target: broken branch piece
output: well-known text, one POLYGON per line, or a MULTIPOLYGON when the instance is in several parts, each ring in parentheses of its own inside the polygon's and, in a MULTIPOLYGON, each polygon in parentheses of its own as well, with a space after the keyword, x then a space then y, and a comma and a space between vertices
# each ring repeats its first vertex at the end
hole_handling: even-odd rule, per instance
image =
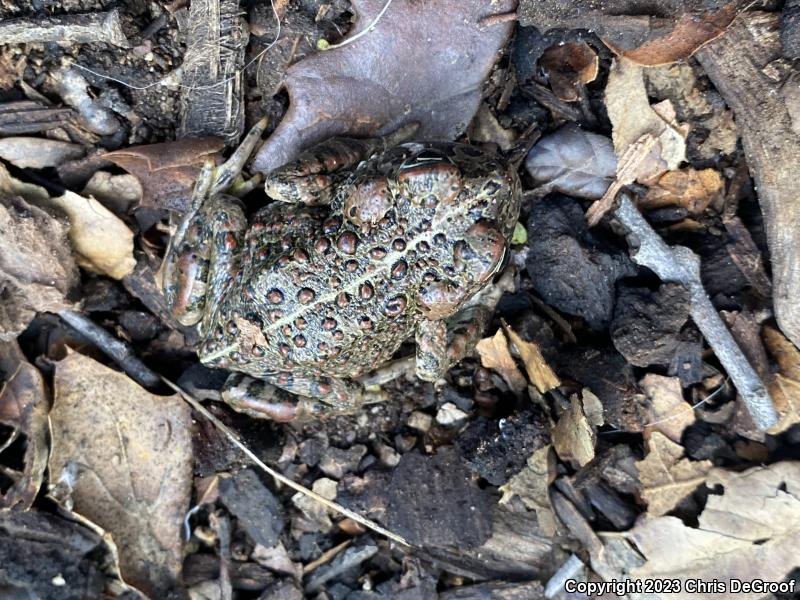
POLYGON ((653 230, 627 195, 622 193, 618 196, 620 203, 614 213, 619 222, 637 238, 638 248, 631 256, 635 262, 652 270, 664 281, 682 283, 690 292, 691 304, 690 313, 693 319, 733 381, 757 427, 762 430, 767 430, 777 422, 777 413, 765 386, 742 352, 712 304, 701 283, 699 257, 689 249, 681 246, 671 247, 653 230))

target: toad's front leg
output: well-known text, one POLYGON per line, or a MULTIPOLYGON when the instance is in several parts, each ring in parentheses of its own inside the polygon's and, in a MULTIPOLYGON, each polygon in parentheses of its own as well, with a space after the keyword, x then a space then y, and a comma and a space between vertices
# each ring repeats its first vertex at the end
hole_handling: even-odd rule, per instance
POLYGON ((446 319, 434 320, 423 320, 418 323, 416 330, 416 375, 424 381, 435 381, 444 377, 448 370, 471 352, 490 324, 498 303, 503 294, 514 290, 514 268, 509 268, 496 283, 484 289, 477 294, 458 312, 446 319))
POLYGON ((200 323, 200 333, 204 336, 211 327, 216 310, 228 287, 238 274, 240 267, 240 250, 247 225, 242 204, 237 198, 221 193, 231 187, 240 174, 243 166, 257 144, 267 122, 262 120, 250 131, 240 146, 225 163, 216 168, 208 162, 200 172, 193 193, 189 209, 181 219, 172 237, 165 256, 163 271, 163 286, 168 306, 181 324, 189 326, 200 323))

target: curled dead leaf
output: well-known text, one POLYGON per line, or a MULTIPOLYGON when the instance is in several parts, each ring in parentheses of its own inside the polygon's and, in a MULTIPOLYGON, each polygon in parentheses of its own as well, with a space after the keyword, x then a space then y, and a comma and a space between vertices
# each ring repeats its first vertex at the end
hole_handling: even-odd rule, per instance
POLYGON ((544 393, 555 388, 561 384, 560 380, 547 363, 540 351, 538 345, 533 342, 528 342, 524 340, 517 334, 503 321, 503 328, 509 339, 516 349, 523 361, 530 381, 534 384, 540 393, 544 393))
POLYGON ((577 0, 567 3, 562 0, 522 0, 518 11, 520 23, 525 26, 535 26, 543 31, 553 28, 574 29, 587 29, 594 32, 616 53, 640 64, 650 66, 685 60, 706 43, 720 36, 744 7, 744 2, 734 0, 717 9, 717 5, 710 9, 708 3, 701 0, 692 0, 658 4, 658 16, 654 14, 653 4, 645 0, 607 0, 601 3, 591 0, 577 0))
POLYGON ((481 359, 481 364, 486 368, 494 370, 499 374, 515 394, 521 395, 527 387, 527 382, 517 366, 508 348, 508 341, 502 329, 498 329, 494 337, 482 339, 475 347, 481 359))
POLYGON ((675 171, 668 171, 661 176, 656 183, 649 187, 646 196, 637 204, 644 209, 653 209, 671 205, 676 205, 686 208, 691 214, 699 215, 715 200, 721 197, 724 192, 724 182, 719 172, 713 169, 694 170, 692 167, 675 171))
POLYGON ((578 99, 577 86, 589 83, 597 79, 599 60, 595 51, 586 42, 569 42, 547 48, 539 60, 539 64, 548 76, 552 91, 559 99, 570 102, 578 99))
POLYGON ((696 15, 685 13, 679 16, 673 28, 665 35, 654 37, 636 48, 626 50, 615 45, 614 41, 603 37, 603 42, 617 54, 641 65, 654 66, 677 62, 687 59, 704 45, 722 35, 742 8, 742 2, 734 1, 713 12, 696 15))
POLYGON ((713 466, 710 461, 693 461, 684 457, 684 448, 657 431, 653 431, 647 441, 648 453, 643 460, 636 463, 643 488, 641 493, 648 506, 647 513, 652 516, 661 516, 674 509, 689 495, 705 482, 707 473, 713 466))

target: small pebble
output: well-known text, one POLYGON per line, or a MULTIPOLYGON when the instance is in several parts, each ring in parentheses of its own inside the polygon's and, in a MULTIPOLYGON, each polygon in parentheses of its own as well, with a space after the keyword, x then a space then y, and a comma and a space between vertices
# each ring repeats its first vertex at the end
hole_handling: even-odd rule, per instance
POLYGON ((332 501, 336 498, 337 494, 338 483, 335 480, 325 477, 317 479, 313 484, 312 489, 314 492, 327 499, 332 501))
POLYGON ((433 420, 431 416, 420 411, 414 411, 409 416, 407 423, 408 426, 421 432, 427 432, 431 427, 433 423, 433 420))
POLYGON ((438 411, 436 416, 436 420, 440 425, 448 427, 459 425, 465 421, 468 416, 465 412, 459 409, 454 403, 448 402, 443 405, 438 411))

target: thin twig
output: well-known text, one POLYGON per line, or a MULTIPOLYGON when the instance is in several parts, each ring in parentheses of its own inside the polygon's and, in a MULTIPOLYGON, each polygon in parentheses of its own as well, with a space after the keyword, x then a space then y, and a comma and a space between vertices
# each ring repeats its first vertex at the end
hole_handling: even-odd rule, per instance
POLYGON ((131 347, 125 342, 115 337, 81 313, 67 310, 58 311, 59 317, 88 341, 108 356, 117 364, 135 381, 146 388, 154 388, 160 385, 160 377, 146 366, 135 354, 131 347))
POLYGON ((737 344, 708 297, 701 282, 699 258, 690 249, 680 246, 669 247, 649 225, 627 194, 621 192, 619 196, 620 206, 613 212, 619 222, 637 237, 638 249, 631 255, 637 264, 650 268, 664 281, 681 283, 689 290, 691 299, 690 314, 739 392, 756 426, 761 430, 767 430, 779 420, 767 389, 737 344))
POLYGON ((346 516, 374 531, 406 547, 411 547, 408 541, 374 522, 308 489, 268 466, 255 455, 238 437, 235 433, 210 412, 196 399, 170 380, 163 377, 160 379, 167 385, 182 396, 193 408, 207 419, 216 427, 256 465, 276 480, 293 489, 313 499, 328 508, 346 516))

